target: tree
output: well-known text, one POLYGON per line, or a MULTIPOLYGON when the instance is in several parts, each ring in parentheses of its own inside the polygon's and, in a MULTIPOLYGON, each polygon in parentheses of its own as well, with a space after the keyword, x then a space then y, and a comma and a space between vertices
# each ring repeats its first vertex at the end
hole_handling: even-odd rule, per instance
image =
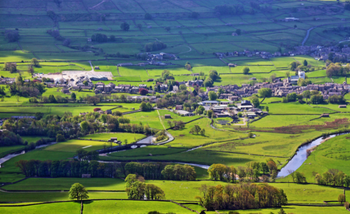
POLYGON ((34 68, 32 66, 28 66, 28 71, 32 76, 34 73, 34 68))
POLYGON ((311 94, 309 90, 306 90, 302 92, 303 99, 304 97, 307 101, 308 97, 309 99, 311 94))
POLYGON ((220 78, 217 71, 215 70, 211 70, 209 73, 209 77, 214 81, 215 81, 220 78))
POLYGON ((152 20, 153 18, 151 14, 147 13, 146 13, 144 17, 146 20, 152 20))
POLYGON ((130 25, 128 23, 124 22, 120 25, 121 30, 126 31, 128 31, 130 27, 130 25))
POLYGON ((139 91, 140 95, 147 95, 148 93, 148 89, 144 88, 139 88, 139 91))
POLYGON ((216 100, 217 99, 217 95, 214 91, 210 91, 208 95, 210 101, 211 100, 216 100))
POLYGON ((34 57, 31 61, 31 64, 36 67, 39 67, 40 65, 39 61, 35 58, 34 57))
POLYGON ((196 133, 198 136, 198 134, 201 130, 201 128, 197 125, 195 125, 195 126, 191 128, 190 133, 192 134, 196 133))
POLYGON ((260 102, 262 103, 266 97, 271 97, 272 93, 272 90, 269 88, 261 88, 261 90, 260 88, 258 92, 259 96, 260 97, 264 99, 260 102))
POLYGON ((171 29, 171 27, 165 27, 165 29, 168 33, 171 29))
POLYGON ((306 59, 303 61, 303 65, 306 66, 308 65, 308 63, 306 59))
POLYGON ((250 71, 249 67, 245 67, 243 70, 243 72, 244 74, 248 74, 250 71))
POLYGON ((57 134, 56 138, 56 142, 64 142, 65 141, 65 137, 61 134, 57 134))
POLYGON ((89 199, 88 192, 82 184, 78 183, 74 183, 71 187, 69 193, 69 198, 72 199, 76 199, 78 201, 82 201, 84 199, 89 199))
POLYGON ((92 96, 87 98, 87 103, 91 104, 95 105, 94 106, 100 102, 100 98, 95 96, 92 96))
POLYGON ((50 102, 48 103, 57 103, 57 101, 55 97, 53 96, 55 95, 49 95, 48 101, 50 102))
POLYGON ((9 42, 17 42, 19 40, 20 36, 18 30, 6 30, 5 33, 5 39, 9 42))
POLYGON ((80 123, 81 130, 84 132, 87 132, 89 128, 89 126, 88 122, 84 121, 80 123))
POLYGON ((179 88, 179 89, 183 91, 186 90, 187 90, 187 88, 185 84, 181 84, 179 88))
POLYGON ((186 62, 185 66, 185 70, 186 69, 190 71, 192 68, 191 64, 188 62, 186 62))
POLYGON ((207 113, 208 118, 213 118, 214 114, 213 110, 209 110, 207 113))
POLYGON ((71 95, 71 99, 74 101, 76 101, 76 94, 73 92, 71 95))
POLYGON ((345 195, 344 194, 340 194, 338 197, 338 202, 342 204, 345 202, 345 195))
POLYGON ((241 35, 241 29, 236 29, 236 33, 237 35, 241 35))
POLYGON ((205 129, 201 129, 200 134, 203 136, 205 136, 205 129))
POLYGON ((259 98, 255 97, 252 99, 252 103, 256 109, 257 108, 260 106, 259 98))
POLYGON ((299 62, 295 61, 293 62, 291 62, 289 66, 289 68, 290 70, 295 71, 295 69, 301 64, 299 62))
POLYGON ((204 82, 205 83, 203 83, 205 87, 212 87, 214 82, 213 81, 210 77, 207 77, 204 82))

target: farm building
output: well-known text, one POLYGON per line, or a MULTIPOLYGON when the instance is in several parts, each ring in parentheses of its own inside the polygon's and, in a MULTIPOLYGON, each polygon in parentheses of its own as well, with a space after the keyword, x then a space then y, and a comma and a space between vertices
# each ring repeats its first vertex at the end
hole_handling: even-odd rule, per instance
POLYGON ((320 116, 321 117, 330 117, 328 116, 330 115, 325 113, 320 116))
POLYGON ((165 119, 171 119, 171 115, 170 114, 166 114, 164 115, 165 119))
POLYGON ((347 106, 345 105, 339 105, 339 108, 347 108, 347 106))

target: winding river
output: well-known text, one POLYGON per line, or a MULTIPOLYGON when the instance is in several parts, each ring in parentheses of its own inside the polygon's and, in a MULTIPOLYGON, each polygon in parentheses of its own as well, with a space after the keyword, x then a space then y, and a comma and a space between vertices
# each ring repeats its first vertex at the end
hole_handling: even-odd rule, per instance
MULTIPOLYGON (((298 169, 306 160, 307 158, 307 150, 319 145, 324 141, 325 141, 325 138, 321 137, 319 137, 311 142, 302 146, 300 146, 296 153, 293 157, 279 172, 277 176, 278 177, 283 177, 287 176, 298 169)), ((329 135, 327 138, 327 140, 335 137, 340 135, 349 134, 350 132, 345 132, 347 133, 335 134, 329 135)))

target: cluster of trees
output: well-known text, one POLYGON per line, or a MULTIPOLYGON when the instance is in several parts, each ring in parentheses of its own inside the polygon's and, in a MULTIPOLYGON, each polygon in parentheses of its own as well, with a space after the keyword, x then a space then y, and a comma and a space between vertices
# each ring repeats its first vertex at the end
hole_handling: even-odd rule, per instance
POLYGON ((141 176, 147 179, 155 179, 178 180, 196 180, 196 173, 195 169, 191 166, 187 165, 182 165, 178 164, 174 165, 162 163, 146 163, 130 162, 125 164, 124 171, 125 169, 125 175, 134 174, 141 176))
POLYGON ((120 25, 121 30, 126 31, 128 31, 130 29, 130 25, 128 23, 124 22, 120 25))
POLYGON ((129 174, 126 178, 125 180, 126 184, 126 191, 129 199, 138 200, 144 200, 146 195, 147 200, 160 200, 165 199, 165 194, 163 190, 157 186, 153 184, 145 184, 145 180, 142 176, 138 176, 135 174, 129 174))
POLYGON ((94 160, 90 161, 65 160, 55 161, 47 160, 49 161, 33 160, 21 160, 17 162, 16 161, 16 165, 26 177, 82 177, 82 174, 91 174, 92 177, 112 177, 116 176, 117 169, 123 168, 121 164, 112 164, 100 163, 94 160))
MULTIPOLYGON (((200 103, 201 99, 201 98, 195 94, 195 92, 192 93, 186 90, 183 90, 177 93, 171 93, 167 94, 163 97, 158 99, 156 105, 159 108, 166 108, 171 106, 180 105, 187 103, 192 107, 197 107, 199 101, 200 103)), ((192 109, 195 110, 196 108, 192 109)))
POLYGON ((112 42, 116 42, 121 40, 121 38, 117 38, 113 35, 112 34, 109 38, 107 35, 99 33, 95 33, 97 34, 93 34, 91 38, 91 41, 99 43, 112 42))
POLYGON ((0 146, 7 146, 20 145, 24 144, 23 140, 22 139, 19 135, 7 130, 2 130, 4 131, 0 132, 0 146))
POLYGON ((3 69, 1 70, 6 71, 10 71, 10 73, 15 73, 17 70, 17 64, 15 63, 9 62, 5 62, 4 65, 3 69))
POLYGON ((345 173, 337 169, 329 169, 329 170, 321 175, 322 174, 316 173, 314 174, 316 182, 319 184, 333 186, 340 186, 349 187, 350 185, 350 176, 345 174, 345 173))
POLYGON ((166 139, 167 137, 166 132, 165 134, 165 130, 161 130, 157 132, 156 135, 153 135, 156 137, 156 141, 158 142, 166 139))
POLYGON ((202 185, 200 188, 201 196, 196 196, 197 199, 199 199, 201 205, 210 211, 215 210, 229 210, 248 209, 252 209, 272 207, 280 207, 287 203, 287 197, 283 190, 284 189, 278 189, 274 187, 267 184, 259 184, 261 185, 247 183, 247 184, 234 185, 230 185, 222 186, 223 185, 212 186, 202 185))
POLYGON ((307 60, 304 60, 302 64, 300 62, 296 61, 290 63, 289 68, 291 71, 295 71, 295 75, 298 75, 298 71, 304 71, 306 72, 313 71, 316 69, 310 65, 309 65, 307 60))
POLYGON ((55 29, 49 29, 48 31, 47 29, 47 33, 53 37, 57 40, 60 41, 64 41, 65 39, 62 35, 61 37, 59 30, 55 29))
POLYGON ((307 79, 299 78, 298 83, 297 81, 298 86, 306 86, 312 83, 309 79, 305 78, 307 79))
POLYGON ((244 13, 245 13, 244 7, 241 5, 219 5, 214 8, 215 12, 221 15, 240 15, 244 13))
POLYGON ((203 83, 205 87, 212 87, 215 81, 217 81, 221 78, 220 77, 217 71, 216 70, 212 70, 209 72, 209 76, 207 77, 206 78, 204 82, 203 83))
POLYGON ((76 151, 76 155, 79 160, 82 161, 87 160, 85 161, 95 160, 99 160, 99 153, 96 151, 89 151, 89 152, 83 149, 80 149, 76 151))
POLYGON ((18 30, 6 30, 5 33, 5 39, 9 42, 17 42, 19 40, 20 36, 18 30))
POLYGON ((196 125, 194 125, 191 129, 189 133, 193 134, 197 134, 198 136, 199 132, 202 136, 205 136, 205 129, 201 129, 200 126, 196 125))
POLYGON ((129 124, 131 120, 121 117, 120 112, 113 112, 113 114, 101 114, 97 112, 92 112, 85 115, 74 116, 69 112, 65 112, 63 116, 57 115, 48 115, 40 119, 24 118, 17 120, 10 118, 4 122, 2 127, 21 136, 47 136, 51 138, 56 138, 58 134, 62 135, 63 139, 72 139, 77 137, 81 137, 87 134, 92 134, 98 132, 122 131, 138 133, 152 134, 157 132, 159 130, 152 129, 147 125, 144 126, 135 124, 129 124))
POLYGON ((147 135, 154 134, 158 132, 158 130, 153 128, 152 129, 148 126, 150 125, 142 125, 142 123, 138 124, 132 124, 126 123, 128 124, 120 124, 118 129, 127 132, 138 133, 142 133, 147 135))
POLYGON ((343 97, 345 96, 339 95, 332 95, 334 96, 331 96, 328 98, 328 102, 334 104, 345 104, 346 102, 345 98, 343 97))
POLYGON ((186 124, 182 121, 175 121, 167 120, 167 124, 168 122, 169 127, 173 127, 174 130, 179 130, 184 129, 186 124))
POLYGON ((151 43, 147 43, 144 47, 145 51, 148 52, 156 51, 161 50, 167 48, 167 45, 160 41, 155 41, 151 43))
POLYGON ((275 179, 277 175, 277 166, 274 160, 273 161, 271 158, 266 160, 266 162, 249 162, 246 167, 240 166, 237 169, 233 166, 227 166, 223 164, 213 164, 209 167, 208 172, 211 179, 229 182, 234 182, 238 179, 241 181, 258 181, 261 174, 264 181, 268 181, 269 177, 268 175, 270 174, 271 179, 275 179))
POLYGON ((350 66, 349 62, 346 66, 342 66, 342 64, 340 63, 332 63, 327 66, 326 73, 327 77, 331 78, 332 76, 336 76, 347 75, 350 71, 350 66))
POLYGON ((21 75, 20 75, 16 77, 15 82, 9 85, 8 84, 9 90, 12 96, 16 95, 24 97, 36 97, 40 95, 45 92, 45 86, 39 82, 29 81, 31 82, 25 82, 22 77, 21 75))
POLYGON ((142 111, 149 111, 153 110, 153 108, 150 102, 143 102, 145 101, 141 102, 140 108, 138 108, 142 111))
POLYGON ((298 183, 307 183, 305 175, 303 173, 299 172, 292 171, 291 173, 290 171, 290 174, 293 180, 293 182, 298 183))
POLYGON ((194 168, 194 167, 191 166, 186 164, 184 165, 177 164, 175 165, 168 165, 161 171, 161 175, 162 173, 164 179, 169 180, 178 180, 195 181, 196 179, 196 172, 194 168))

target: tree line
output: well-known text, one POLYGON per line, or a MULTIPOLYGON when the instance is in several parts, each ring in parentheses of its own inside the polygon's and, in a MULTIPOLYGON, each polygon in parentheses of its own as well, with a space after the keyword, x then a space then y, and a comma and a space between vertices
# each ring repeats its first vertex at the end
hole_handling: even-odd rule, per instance
POLYGON ((200 188, 201 196, 196 196, 196 199, 199 199, 199 203, 209 211, 218 210, 229 210, 248 209, 269 208, 273 208, 280 207, 287 203, 287 197, 283 190, 274 187, 267 184, 261 184, 259 185, 255 184, 243 183, 238 185, 231 185, 221 186, 223 185, 212 186, 202 185, 200 188))
POLYGON ((228 182, 236 182, 237 180, 242 181, 259 181, 259 177, 261 176, 263 181, 266 182, 270 180, 272 181, 276 178, 277 174, 277 165, 273 159, 269 158, 264 162, 251 162, 247 163, 246 167, 242 166, 238 166, 237 168, 233 166, 227 166, 223 164, 212 164, 208 170, 209 176, 212 180, 216 180, 228 182))
POLYGON ((126 174, 133 174, 140 175, 147 179, 155 179, 178 180, 196 180, 196 172, 194 168, 194 167, 187 165, 182 165, 178 164, 174 165, 162 163, 146 163, 130 162, 125 164, 125 168, 126 174))
POLYGON ((151 43, 147 43, 144 47, 145 51, 148 52, 156 51, 164 49, 168 46, 167 45, 160 41, 155 41, 151 43))
POLYGON ((90 152, 91 156, 90 157, 84 156, 84 152, 79 151, 75 160, 56 160, 55 161, 49 160, 45 161, 39 160, 21 160, 15 163, 16 165, 26 177, 82 177, 82 174, 91 174, 91 177, 115 177, 124 178, 131 174, 141 176, 146 179, 159 180, 196 180, 196 174, 195 170, 192 166, 179 164, 173 165, 165 163, 140 163, 136 162, 122 163, 100 163, 96 160, 92 159, 94 155, 99 154, 94 152, 90 152))
POLYGON ((345 174, 345 173, 337 169, 329 169, 328 171, 322 174, 318 173, 314 173, 314 176, 317 183, 322 185, 335 186, 340 186, 349 187, 350 185, 350 176, 345 174))
MULTIPOLYGON (((65 141, 65 139, 73 139, 78 137, 82 137, 88 134, 92 134, 100 132, 124 132, 143 133, 147 135, 157 133, 158 129, 151 129, 148 125, 136 124, 130 124, 130 120, 122 117, 120 112, 115 111, 111 114, 101 114, 98 112, 91 112, 84 115, 78 115, 74 116, 69 112, 65 112, 63 116, 57 115, 48 115, 44 117, 38 114, 38 119, 24 118, 16 120, 12 118, 5 120, 2 126, 2 128, 21 136, 46 136, 50 138, 55 138, 60 142, 65 141)), ((7 143, 9 141, 5 139, 7 143)))

